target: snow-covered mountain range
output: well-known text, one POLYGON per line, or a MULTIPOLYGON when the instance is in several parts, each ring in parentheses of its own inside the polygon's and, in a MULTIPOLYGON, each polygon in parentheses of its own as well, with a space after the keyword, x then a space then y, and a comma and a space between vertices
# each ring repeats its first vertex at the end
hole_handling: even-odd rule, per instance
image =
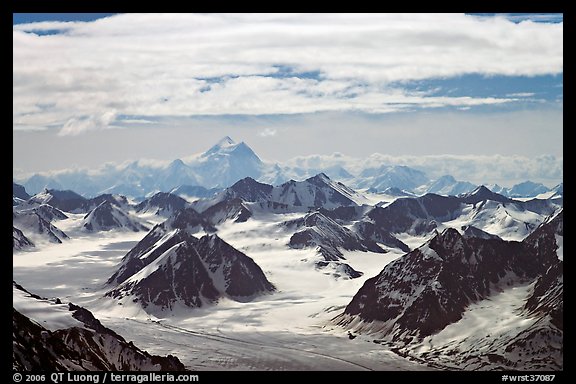
MULTIPOLYGON (((22 265, 19 276, 34 283, 27 271, 28 266, 62 265, 59 248, 79 259, 69 258, 71 263, 98 263, 99 255, 117 246, 126 249, 114 263, 104 259, 89 281, 100 282, 91 288, 87 304, 116 319, 170 319, 186 314, 215 315, 250 307, 253 315, 261 303, 272 303, 269 309, 303 302, 302 297, 330 297, 330 305, 313 304, 305 319, 324 318, 322 325, 330 332, 352 331, 358 338, 435 367, 465 369, 563 369, 563 185, 550 192, 528 182, 515 189, 514 195, 537 193, 537 197, 511 197, 484 186, 476 187, 445 177, 430 186, 438 193, 426 192, 421 188, 425 175, 410 169, 383 166, 364 173, 365 184, 360 191, 323 173, 273 184, 262 182, 256 155, 246 146, 225 139, 202 155, 205 162, 220 164, 215 168, 204 167, 231 186, 214 189, 190 189, 194 197, 171 187, 174 193, 158 192, 140 201, 113 192, 86 198, 72 190, 44 189, 30 197, 25 187, 13 183, 13 259, 22 265), (232 183, 241 173, 227 172, 237 155, 255 172, 232 183), (297 281, 300 274, 328 285, 324 292, 305 291, 310 281, 297 281), (78 252, 79 244, 96 244, 95 252, 78 252), (495 315, 498 327, 487 327, 482 319, 495 315), (46 249, 51 263, 38 259, 46 249), (408 178, 394 177, 394 172, 400 172, 408 178), (115 246, 108 245, 106 238, 116 241, 115 246), (457 194, 446 193, 452 186, 457 194), (290 268, 299 272, 291 276, 290 268)), ((20 337, 47 333, 15 314, 15 325, 23 330, 20 337)), ((175 162, 170 178, 152 178, 161 183, 187 175, 185 162, 175 162)), ((14 360, 18 367, 26 367, 29 351, 19 337, 15 348, 24 358, 14 360)), ((44 348, 61 348, 63 357, 48 363, 69 365, 70 347, 50 345, 44 348)), ((113 356, 108 356, 110 363, 103 363, 106 369, 116 367, 113 356)))
MULTIPOLYGON (((122 166, 107 165, 98 170, 71 170, 37 174, 16 181, 25 187, 28 193, 37 194, 45 189, 70 190, 88 198, 106 193, 130 196, 135 198, 149 197, 158 192, 172 192, 179 195, 198 197, 209 197, 219 190, 230 186, 242 179, 249 177, 261 182, 273 185, 278 185, 294 179, 299 180, 310 178, 322 172, 333 180, 341 182, 352 188, 374 192, 383 192, 391 188, 414 194, 434 193, 444 195, 455 195, 470 192, 478 186, 464 180, 460 181, 448 174, 432 180, 423 171, 406 166, 396 165, 367 166, 352 173, 343 166, 309 167, 265 162, 244 142, 236 143, 229 137, 225 137, 203 153, 184 159, 176 159, 169 163, 136 161, 122 166)), ((549 188, 540 183, 527 181, 508 188, 495 184, 487 186, 493 191, 508 197, 534 197, 545 194, 551 196, 558 192, 561 194, 562 184, 549 188)))

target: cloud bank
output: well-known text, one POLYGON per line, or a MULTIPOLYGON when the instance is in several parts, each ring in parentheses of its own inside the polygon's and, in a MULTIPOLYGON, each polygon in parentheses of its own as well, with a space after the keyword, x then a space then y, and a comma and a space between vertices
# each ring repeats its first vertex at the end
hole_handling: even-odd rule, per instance
POLYGON ((300 114, 324 112, 360 112, 373 114, 444 107, 461 108, 510 104, 526 98, 526 94, 480 97, 476 95, 451 96, 403 87, 405 82, 477 74, 488 76, 533 76, 563 74, 563 23, 513 22, 503 17, 480 18, 459 14, 121 14, 89 22, 46 22, 14 25, 13 30, 13 128, 19 130, 58 129, 61 135, 73 135, 116 126, 127 120, 164 116, 300 114))

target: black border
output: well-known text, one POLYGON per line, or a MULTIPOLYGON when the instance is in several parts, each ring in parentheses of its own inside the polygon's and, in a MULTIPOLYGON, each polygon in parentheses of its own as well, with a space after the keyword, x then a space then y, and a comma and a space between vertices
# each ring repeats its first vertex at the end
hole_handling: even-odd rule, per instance
MULTIPOLYGON (((225 12, 352 12, 412 12, 417 11, 440 12, 455 12, 454 6, 446 4, 403 2, 397 2, 396 8, 385 2, 367 2, 359 3, 343 2, 307 4, 269 2, 265 4, 238 2, 232 2, 225 4, 217 2, 194 2, 176 1, 159 3, 150 1, 134 3, 126 0, 103 0, 99 1, 77 0, 9 0, 11 13, 5 12, 6 29, 3 35, 8 37, 8 16, 12 17, 12 13, 63 13, 76 12, 80 13, 107 12, 116 13, 135 12, 190 12, 219 12, 217 6, 225 6, 225 12)), ((347 371, 272 371, 195 371, 201 382, 245 381, 253 379, 270 381, 276 378, 292 380, 335 380, 349 382, 356 382, 367 379, 382 379, 418 381, 433 381, 462 383, 471 379, 484 383, 503 383, 503 375, 523 376, 552 374, 556 376, 552 383, 566 382, 571 370, 570 353, 565 354, 565 365, 563 371, 553 372, 495 372, 473 371, 379 371, 369 372, 347 371)), ((485 1, 477 4, 463 3, 458 11, 464 11, 470 13, 480 13, 488 11, 506 13, 512 12, 564 13, 565 36, 570 34, 573 24, 572 15, 564 10, 569 2, 550 1, 535 3, 523 2, 517 4, 485 1)), ((569 349, 573 345, 569 340, 572 333, 568 328, 563 335, 569 341, 563 344, 569 349)), ((564 74, 564 83, 573 84, 570 69, 564 74)), ((570 178, 565 177, 564 182, 570 191, 570 178)), ((6 365, 12 370, 10 361, 6 359, 6 365)), ((529 382, 529 377, 517 381, 529 382)), ((45 372, 47 383, 50 372, 45 372)), ((569 93, 564 86, 565 97, 569 93)), ((100 373, 100 384, 102 381, 102 373, 100 373)), ((3 5, 8 8, 7 0, 3 5)), ((567 64, 568 69, 574 67, 567 64)), ((568 59, 571 53, 568 49, 568 59)), ((570 254, 567 261, 570 263, 570 254)))

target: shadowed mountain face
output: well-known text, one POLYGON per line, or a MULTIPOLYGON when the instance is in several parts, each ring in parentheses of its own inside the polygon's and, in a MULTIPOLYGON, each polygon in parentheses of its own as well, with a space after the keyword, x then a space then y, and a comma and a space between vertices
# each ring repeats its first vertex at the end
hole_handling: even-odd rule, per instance
POLYGON ((26 191, 25 187, 21 185, 14 182, 13 183, 13 196, 23 200, 27 200, 31 197, 26 191))
POLYGON ((43 210, 35 209, 19 212, 13 212, 13 226, 21 232, 33 234, 39 237, 47 240, 52 243, 62 243, 62 241, 69 238, 65 233, 45 219, 47 213, 43 210))
MULTIPOLYGON (((470 304, 489 299, 491 295, 527 282, 534 282, 533 294, 523 302, 517 302, 518 308, 524 308, 528 316, 542 319, 538 326, 531 326, 517 336, 506 341, 510 351, 515 350, 528 334, 557 339, 563 328, 563 282, 562 263, 557 256, 557 237, 563 235, 563 213, 561 212, 551 220, 543 224, 522 242, 506 241, 497 238, 467 237, 450 228, 437 235, 423 245, 387 265, 380 274, 367 280, 348 305, 343 313, 334 319, 337 324, 360 330, 370 329, 382 338, 403 345, 419 342, 423 339, 439 332, 447 326, 460 320, 470 304)), ((546 351, 554 354, 543 366, 554 367, 561 356, 562 351, 554 348, 546 351)))
POLYGON ((172 193, 159 192, 151 197, 143 201, 135 206, 135 211, 139 213, 151 212, 157 215, 168 217, 173 213, 188 206, 188 202, 182 198, 172 193))
POLYGON ((115 286, 108 291, 106 295, 120 300, 127 298, 139 303, 145 309, 152 312, 170 310, 179 305, 194 308, 213 303, 217 303, 220 298, 227 297, 237 301, 248 301, 259 295, 274 291, 274 287, 266 278, 259 266, 249 257, 235 249, 215 235, 205 235, 199 239, 180 229, 167 231, 158 225, 132 250, 124 258, 118 271, 109 279, 108 283, 115 286))
POLYGON ((186 367, 175 357, 170 355, 166 357, 151 355, 135 346, 132 342, 128 342, 114 331, 104 326, 86 309, 70 303, 66 305, 31 294, 19 285, 13 282, 13 288, 19 298, 15 305, 25 309, 32 307, 53 315, 67 317, 71 326, 62 326, 57 329, 45 329, 38 321, 30 318, 13 307, 13 370, 18 371, 68 371, 72 370, 95 371, 184 371, 186 367))
POLYGON ((34 247, 34 246, 33 242, 28 239, 23 233, 23 232, 15 227, 13 227, 13 249, 18 250, 34 247))
POLYGON ((436 236, 424 245, 387 265, 379 275, 368 280, 346 308, 345 313, 351 315, 357 315, 365 321, 393 322, 394 326, 420 338, 430 335, 442 329, 447 325, 459 320, 469 304, 488 297, 498 285, 507 284, 506 279, 513 275, 515 279, 535 279, 542 275, 552 266, 558 262, 555 253, 555 243, 545 244, 541 239, 537 247, 533 246, 533 237, 521 242, 504 241, 500 239, 468 238, 462 236, 454 229, 446 229, 443 233, 436 236))
POLYGON ((107 231, 113 229, 123 229, 136 232, 144 230, 148 230, 148 228, 142 224, 139 219, 126 212, 110 202, 105 200, 99 205, 87 214, 83 219, 82 228, 87 231, 107 231))

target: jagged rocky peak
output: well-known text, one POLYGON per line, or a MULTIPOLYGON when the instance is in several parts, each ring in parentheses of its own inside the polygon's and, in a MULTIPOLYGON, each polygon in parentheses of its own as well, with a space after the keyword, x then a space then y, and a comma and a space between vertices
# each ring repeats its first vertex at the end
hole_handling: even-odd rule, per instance
POLYGON ((258 265, 249 257, 231 246, 216 235, 207 235, 197 238, 180 229, 167 231, 160 225, 155 228, 125 256, 118 271, 107 282, 112 285, 106 295, 120 301, 127 300, 138 303, 147 311, 155 313, 173 309, 178 306, 194 308, 216 303, 224 296, 240 302, 249 301, 255 297, 275 290, 258 265))
POLYGON ((321 208, 332 209, 341 206, 359 206, 364 197, 342 184, 332 181, 324 174, 319 174, 304 181, 298 182, 292 180, 274 188, 272 192, 272 199, 276 202, 303 209, 321 208))
POLYGON ((191 234, 196 233, 202 230, 209 233, 217 232, 215 227, 201 214, 192 207, 185 207, 168 218, 163 224, 166 229, 181 229, 186 231, 191 234))
MULTIPOLYGON (((454 229, 449 228, 437 234, 425 244, 390 263, 376 276, 367 280, 342 313, 333 320, 338 324, 357 331, 375 334, 381 339, 393 342, 400 346, 417 345, 426 338, 442 331, 449 325, 460 321, 472 303, 478 303, 491 297, 534 282, 534 288, 530 297, 518 297, 517 307, 525 310, 524 317, 518 320, 516 332, 508 334, 500 345, 490 344, 491 351, 498 347, 498 361, 508 367, 525 366, 544 368, 555 366, 561 361, 562 349, 546 343, 544 348, 533 345, 532 338, 558 341, 562 339, 563 290, 562 263, 557 257, 557 238, 562 219, 561 213, 544 224, 522 242, 501 240, 496 238, 466 237, 454 229), (531 353, 520 359, 516 353, 522 349, 522 344, 526 348, 534 348, 531 353)), ((477 353, 479 359, 491 357, 477 353)))
POLYGON ((223 290, 227 295, 239 301, 249 300, 257 294, 274 291, 275 287, 268 281, 260 268, 252 259, 236 249, 215 234, 202 236, 195 246, 210 272, 213 276, 222 276, 224 280, 224 285, 219 287, 222 282, 220 279, 216 279, 216 287, 223 290))
POLYGON ((270 199, 273 188, 273 186, 259 182, 250 177, 247 177, 240 180, 226 190, 227 194, 231 196, 240 198, 245 201, 250 202, 255 202, 270 199))
POLYGON ((118 269, 108 280, 107 284, 113 285, 122 283, 146 266, 154 261, 164 254, 169 249, 180 243, 194 243, 198 240, 183 229, 167 230, 163 224, 158 224, 151 229, 143 239, 124 256, 118 269))
POLYGON ((188 205, 188 202, 184 199, 174 194, 165 192, 159 192, 150 197, 135 206, 136 212, 149 212, 153 211, 156 215, 170 215, 175 212, 184 208, 188 205))
POLYGON ((136 232, 149 229, 147 227, 140 223, 140 219, 134 217, 113 204, 108 200, 104 200, 99 205, 84 216, 82 223, 82 228, 87 231, 106 231, 114 229, 121 229, 130 230, 136 232))
POLYGON ((216 144, 207 150, 202 156, 205 157, 209 157, 214 155, 218 155, 233 154, 237 156, 249 158, 260 162, 260 160, 256 154, 252 150, 248 145, 243 142, 237 143, 232 139, 228 136, 226 136, 216 144))
POLYGON ((324 173, 322 172, 305 180, 308 182, 319 186, 323 186, 331 182, 332 180, 324 173))
MULTIPOLYGON (((460 319, 468 304, 486 298, 492 293, 492 289, 511 273, 518 279, 534 279, 542 273, 554 262, 550 256, 543 256, 547 250, 537 249, 531 250, 523 243, 495 239, 465 238, 456 229, 447 228, 420 247, 387 265, 379 275, 367 281, 346 309, 345 314, 356 315, 367 321, 391 322, 401 329, 408 330, 413 336, 424 337, 442 329, 447 325, 460 319)), ((392 332, 392 326, 387 332, 392 332)))
POLYGON ((245 205, 244 200, 236 197, 224 200, 211 206, 202 212, 202 215, 210 224, 215 225, 220 224, 228 220, 232 220, 237 223, 245 222, 252 217, 252 211, 245 205))
POLYGON ((461 195, 463 202, 470 204, 475 204, 482 201, 490 200, 505 203, 513 201, 507 197, 491 191, 486 186, 482 185, 477 187, 474 191, 461 195))
POLYGON ((362 276, 362 272, 356 270, 344 262, 345 259, 341 250, 384 253, 386 252, 373 240, 363 238, 353 231, 343 226, 319 212, 311 212, 301 218, 283 223, 283 226, 290 229, 300 229, 292 235, 289 241, 288 246, 295 249, 310 248, 316 248, 321 258, 315 263, 317 268, 322 270, 333 269, 335 278, 345 276, 349 278, 356 278, 362 276))

